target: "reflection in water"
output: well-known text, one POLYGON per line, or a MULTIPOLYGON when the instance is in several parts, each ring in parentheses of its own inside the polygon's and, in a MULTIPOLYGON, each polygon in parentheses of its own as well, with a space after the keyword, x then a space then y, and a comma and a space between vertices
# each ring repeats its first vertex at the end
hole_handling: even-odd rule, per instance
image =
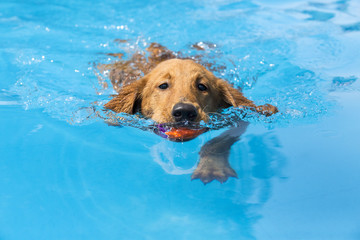
POLYGON ((249 152, 249 156, 247 159, 248 163, 244 164, 244 168, 240 170, 244 175, 243 176, 244 182, 238 187, 246 189, 245 194, 242 195, 242 201, 251 201, 252 203, 263 204, 271 197, 271 180, 276 177, 283 178, 282 169, 284 168, 286 161, 285 156, 280 151, 281 146, 276 136, 267 133, 260 135, 251 135, 247 136, 247 148, 249 152))
MULTIPOLYGON (((194 165, 189 168, 184 168, 176 165, 176 159, 179 155, 176 153, 176 149, 173 146, 169 147, 169 145, 178 144, 180 143, 174 143, 167 141, 163 141, 151 147, 151 154, 155 162, 160 165, 163 170, 168 174, 177 175, 190 174, 196 169, 197 163, 198 162, 194 161, 194 165)), ((183 154, 179 157, 183 158, 183 154)))
MULTIPOLYGON (((214 199, 210 197, 207 201, 208 206, 217 206, 211 210, 217 216, 227 216, 217 220, 220 229, 221 227, 226 232, 235 232, 246 238, 253 238, 254 235, 253 230, 254 226, 261 217, 261 209, 271 197, 272 191, 272 183, 275 178, 283 178, 282 172, 287 160, 280 150, 281 146, 276 136, 270 133, 266 133, 258 135, 254 134, 244 136, 239 142, 235 143, 230 156, 230 161, 238 175, 238 179, 221 185, 221 188, 225 191, 218 191, 216 196, 217 200, 221 199, 221 204, 216 204, 214 199)), ((188 161, 179 151, 183 151, 181 144, 164 140, 150 148, 155 162, 160 165, 163 170, 172 175, 189 175, 196 169, 198 155, 196 153, 188 154, 185 157, 193 160, 188 168, 179 167, 176 163, 178 161, 188 161)), ((201 142, 201 146, 193 147, 199 149, 203 144, 201 142)), ((216 184, 215 181, 209 185, 216 184)), ((226 132, 217 137, 223 136, 226 132)))

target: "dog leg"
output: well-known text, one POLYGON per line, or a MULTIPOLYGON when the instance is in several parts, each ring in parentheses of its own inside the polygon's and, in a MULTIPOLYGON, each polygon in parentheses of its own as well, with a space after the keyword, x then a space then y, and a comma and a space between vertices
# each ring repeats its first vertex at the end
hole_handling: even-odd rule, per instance
POLYGON ((222 183, 226 181, 230 177, 237 177, 236 173, 231 167, 228 160, 230 149, 233 144, 239 140, 241 136, 246 130, 249 124, 248 122, 240 121, 237 127, 231 128, 208 142, 201 148, 200 153, 200 160, 198 165, 191 177, 193 179, 199 179, 205 184, 210 182, 215 179, 222 183))

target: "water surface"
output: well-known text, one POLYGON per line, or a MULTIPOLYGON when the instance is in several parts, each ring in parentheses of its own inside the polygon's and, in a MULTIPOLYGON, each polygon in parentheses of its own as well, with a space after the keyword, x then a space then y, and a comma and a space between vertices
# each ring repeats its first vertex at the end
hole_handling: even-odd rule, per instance
POLYGON ((0 239, 229 239, 360 239, 359 149, 360 55, 360 5, 356 0, 332 1, 180 1, 52 1, 4 1, 0 3, 0 152, 0 239), (226 70, 215 73, 243 90, 245 95, 259 104, 270 103, 279 107, 281 113, 267 121, 250 120, 251 124, 239 142, 231 149, 230 162, 240 178, 232 178, 223 184, 213 182, 205 186, 199 181, 190 181, 191 172, 197 164, 199 151, 202 145, 226 129, 210 131, 189 142, 177 143, 167 141, 150 132, 127 126, 122 128, 109 126, 93 114, 91 106, 101 107, 114 92, 111 88, 104 89, 98 78, 96 64, 114 61, 105 53, 124 52, 124 47, 114 39, 129 39, 129 47, 144 49, 152 42, 158 42, 175 51, 189 52, 189 45, 202 41, 216 43, 219 51, 218 63, 227 65, 226 70))

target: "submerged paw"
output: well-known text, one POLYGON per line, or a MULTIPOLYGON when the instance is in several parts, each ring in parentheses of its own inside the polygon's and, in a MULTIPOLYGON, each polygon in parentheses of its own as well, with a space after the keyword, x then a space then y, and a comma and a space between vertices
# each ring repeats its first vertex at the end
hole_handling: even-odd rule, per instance
POLYGON ((226 182, 229 177, 233 177, 237 178, 237 175, 235 171, 230 167, 225 167, 227 168, 211 169, 205 169, 207 168, 200 169, 196 169, 192 175, 190 180, 199 179, 205 184, 206 184, 214 180, 218 180, 221 184, 222 183, 226 182))

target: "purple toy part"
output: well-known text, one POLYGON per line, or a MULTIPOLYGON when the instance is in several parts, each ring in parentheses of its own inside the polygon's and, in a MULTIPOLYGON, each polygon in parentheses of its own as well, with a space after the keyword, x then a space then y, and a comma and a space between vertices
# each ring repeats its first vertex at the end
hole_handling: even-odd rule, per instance
POLYGON ((164 138, 168 138, 168 134, 167 136, 166 133, 169 129, 168 129, 162 124, 158 124, 154 131, 156 134, 164 138))

